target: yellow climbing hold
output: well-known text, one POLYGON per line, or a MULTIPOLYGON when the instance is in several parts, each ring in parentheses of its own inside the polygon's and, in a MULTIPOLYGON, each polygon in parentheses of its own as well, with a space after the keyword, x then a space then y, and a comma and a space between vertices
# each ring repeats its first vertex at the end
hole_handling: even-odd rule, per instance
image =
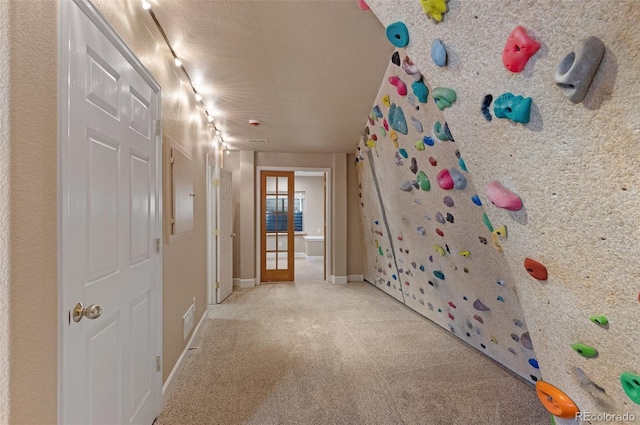
POLYGON ((366 145, 370 148, 376 148, 377 146, 377 145, 374 140, 370 139, 368 141, 367 139, 366 145))
POLYGON ((492 336, 491 339, 492 342, 497 344, 498 343, 496 338, 492 336))
POLYGON ((448 11, 447 4, 446 4, 448 0, 419 0, 423 8, 425 13, 437 23, 442 21, 445 13, 448 11))
POLYGON ((494 230, 492 233, 497 236, 504 238, 507 237, 507 231, 506 226, 502 226, 494 230))
POLYGON ((444 248, 438 245, 434 245, 434 249, 440 256, 444 256, 445 254, 444 248))
POLYGON ((383 100, 383 104, 388 107, 390 107, 391 104, 389 95, 385 95, 387 96, 384 96, 382 100, 383 100))
POLYGON ((391 139, 393 142, 397 142, 398 138, 397 134, 394 130, 390 130, 389 133, 389 135, 391 139))
POLYGON ((395 149, 398 149, 399 148, 399 144, 398 144, 397 140, 392 140, 393 146, 394 144, 395 149))
POLYGON ((464 257, 468 257, 470 256, 470 252, 468 251, 461 251, 460 250, 459 255, 464 257))
POLYGON ((502 253, 503 251, 502 247, 498 239, 498 236, 494 233, 492 233, 492 237, 491 237, 493 244, 494 249, 499 252, 502 253))
POLYGON ((375 244, 376 248, 379 248, 379 244, 378 240, 375 240, 375 244))

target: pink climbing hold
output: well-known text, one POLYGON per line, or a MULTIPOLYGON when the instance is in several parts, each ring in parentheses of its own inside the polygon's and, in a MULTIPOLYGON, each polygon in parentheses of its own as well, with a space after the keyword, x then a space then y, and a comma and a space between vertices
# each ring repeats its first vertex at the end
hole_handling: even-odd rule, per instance
POLYGON ((388 80, 390 84, 396 86, 397 92, 399 95, 403 96, 407 95, 407 89, 406 84, 399 79, 399 77, 395 76, 391 76, 388 80))
POLYGON ((388 123, 386 119, 383 119, 383 125, 386 131, 389 131, 389 127, 388 123))
POLYGON ((491 202, 498 207, 512 211, 517 211, 521 210, 523 205, 521 199, 516 194, 512 192, 497 181, 492 181, 487 188, 486 195, 491 202))
POLYGON ((510 71, 515 73, 520 72, 524 69, 529 59, 537 52, 541 45, 526 34, 525 30, 522 26, 518 26, 512 31, 507 40, 503 53, 502 58, 504 66, 510 71))
POLYGON ((370 9, 366 2, 363 0, 358 0, 358 6, 361 10, 365 11, 370 9))
POLYGON ((441 188, 445 190, 449 190, 453 189, 454 185, 454 183, 448 170, 447 169, 443 169, 437 174, 436 179, 439 186, 441 188))

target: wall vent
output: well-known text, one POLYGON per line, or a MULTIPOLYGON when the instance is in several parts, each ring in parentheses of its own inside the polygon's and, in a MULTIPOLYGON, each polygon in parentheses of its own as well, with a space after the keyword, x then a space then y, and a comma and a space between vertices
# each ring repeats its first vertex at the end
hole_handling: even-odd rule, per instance
POLYGON ((248 139, 248 142, 251 143, 261 143, 263 144, 269 142, 265 139, 248 139))

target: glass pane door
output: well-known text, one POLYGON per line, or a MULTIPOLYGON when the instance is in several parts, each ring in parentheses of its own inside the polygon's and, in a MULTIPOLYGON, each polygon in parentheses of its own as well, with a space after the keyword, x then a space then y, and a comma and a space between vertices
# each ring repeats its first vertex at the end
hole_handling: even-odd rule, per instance
POLYGON ((294 204, 293 195, 294 173, 290 172, 262 171, 261 176, 261 211, 262 217, 261 242, 261 281, 265 282, 282 281, 293 281, 294 237, 293 208, 288 207, 294 204))

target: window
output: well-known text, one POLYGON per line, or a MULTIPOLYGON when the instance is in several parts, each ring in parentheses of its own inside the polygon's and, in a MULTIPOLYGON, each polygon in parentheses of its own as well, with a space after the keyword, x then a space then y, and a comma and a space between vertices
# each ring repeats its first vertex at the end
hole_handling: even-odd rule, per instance
MULTIPOLYGON (((288 200, 286 196, 278 196, 271 194, 267 194, 266 199, 266 233, 287 232, 287 222, 288 200)), ((304 218, 305 192, 301 191, 294 194, 294 231, 297 233, 304 233, 304 218)))

